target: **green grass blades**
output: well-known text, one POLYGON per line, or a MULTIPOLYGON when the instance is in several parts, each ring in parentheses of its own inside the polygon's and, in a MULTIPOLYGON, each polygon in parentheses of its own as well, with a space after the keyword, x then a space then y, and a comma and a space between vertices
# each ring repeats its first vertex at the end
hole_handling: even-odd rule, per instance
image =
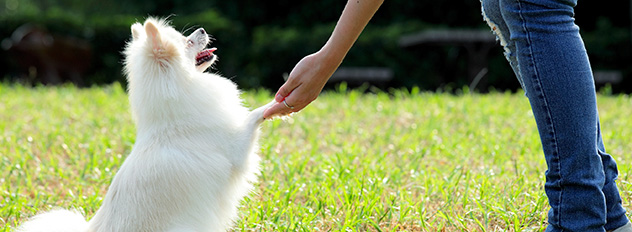
MULTIPOLYGON (((543 190, 545 165, 536 128, 527 99, 520 93, 463 94, 457 95, 401 90, 366 94, 353 90, 340 89, 325 93, 304 110, 287 119, 264 122, 260 139, 262 160, 260 177, 255 190, 240 208, 240 219, 235 223, 234 231, 543 231, 546 226, 547 200, 543 190)), ((91 217, 99 207, 108 185, 134 143, 135 132, 125 91, 119 84, 100 88, 78 89, 70 86, 27 88, 3 83, 0 87, 0 231, 10 231, 34 213, 57 208, 74 208, 91 217)), ((618 161, 620 175, 618 183, 626 208, 632 200, 631 169, 632 97, 622 96, 598 96, 603 135, 608 150, 618 161)), ((245 103, 253 108, 272 100, 272 93, 265 91, 249 91, 244 93, 245 103)))

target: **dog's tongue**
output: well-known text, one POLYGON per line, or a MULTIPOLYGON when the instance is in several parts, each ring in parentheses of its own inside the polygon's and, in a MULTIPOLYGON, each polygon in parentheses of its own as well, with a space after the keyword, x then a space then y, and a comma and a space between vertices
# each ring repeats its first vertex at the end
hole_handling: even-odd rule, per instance
POLYGON ((209 48, 211 49, 207 49, 203 50, 196 55, 196 65, 199 65, 207 61, 211 60, 214 54, 212 53, 218 49, 216 48, 209 48))

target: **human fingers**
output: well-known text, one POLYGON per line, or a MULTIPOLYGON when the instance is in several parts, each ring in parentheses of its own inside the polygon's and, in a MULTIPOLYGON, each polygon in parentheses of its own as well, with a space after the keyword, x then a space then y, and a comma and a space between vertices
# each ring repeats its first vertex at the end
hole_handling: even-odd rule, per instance
POLYGON ((275 101, 278 102, 282 102, 285 98, 291 94, 293 90, 299 86, 300 86, 300 84, 296 84, 293 80, 293 78, 291 79, 289 79, 280 87, 275 96, 275 101))
POLYGON ((282 102, 277 102, 263 112, 263 116, 266 120, 267 119, 278 116, 282 116, 287 115, 293 112, 291 108, 289 108, 282 102))
POLYGON ((282 116, 291 114, 291 113, 300 111, 303 109, 313 101, 316 97, 310 97, 310 93, 304 93, 299 87, 293 92, 285 98, 280 102, 278 102, 269 108, 264 113, 264 118, 268 118, 276 116, 282 116))

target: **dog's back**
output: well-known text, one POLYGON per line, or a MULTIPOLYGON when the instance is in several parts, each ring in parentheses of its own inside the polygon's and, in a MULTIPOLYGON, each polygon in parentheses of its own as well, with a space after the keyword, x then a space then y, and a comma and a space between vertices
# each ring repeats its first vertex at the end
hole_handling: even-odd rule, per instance
POLYGON ((168 109, 182 115, 147 130, 139 130, 133 150, 116 175, 108 191, 101 208, 90 222, 91 231, 225 231, 236 217, 239 201, 250 191, 257 167, 259 157, 255 154, 258 126, 263 120, 264 106, 249 113, 237 97, 239 92, 232 82, 218 88, 215 82, 215 87, 205 86, 205 82, 224 81, 220 76, 200 73, 201 83, 190 87, 185 94, 193 94, 186 102, 180 102, 168 109), (222 99, 220 104, 213 99, 222 99))
POLYGON ((21 232, 85 232, 88 226, 88 224, 80 213, 67 210, 54 210, 36 216, 32 218, 27 222, 21 225, 21 227, 16 231, 21 232))

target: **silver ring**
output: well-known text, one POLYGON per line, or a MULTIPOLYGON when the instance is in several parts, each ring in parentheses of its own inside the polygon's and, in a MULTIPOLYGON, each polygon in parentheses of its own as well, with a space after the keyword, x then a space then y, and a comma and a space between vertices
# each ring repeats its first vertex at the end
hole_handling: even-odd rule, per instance
POLYGON ((294 109, 294 107, 287 104, 288 103, 284 100, 283 99, 283 103, 286 107, 290 109, 294 109))

